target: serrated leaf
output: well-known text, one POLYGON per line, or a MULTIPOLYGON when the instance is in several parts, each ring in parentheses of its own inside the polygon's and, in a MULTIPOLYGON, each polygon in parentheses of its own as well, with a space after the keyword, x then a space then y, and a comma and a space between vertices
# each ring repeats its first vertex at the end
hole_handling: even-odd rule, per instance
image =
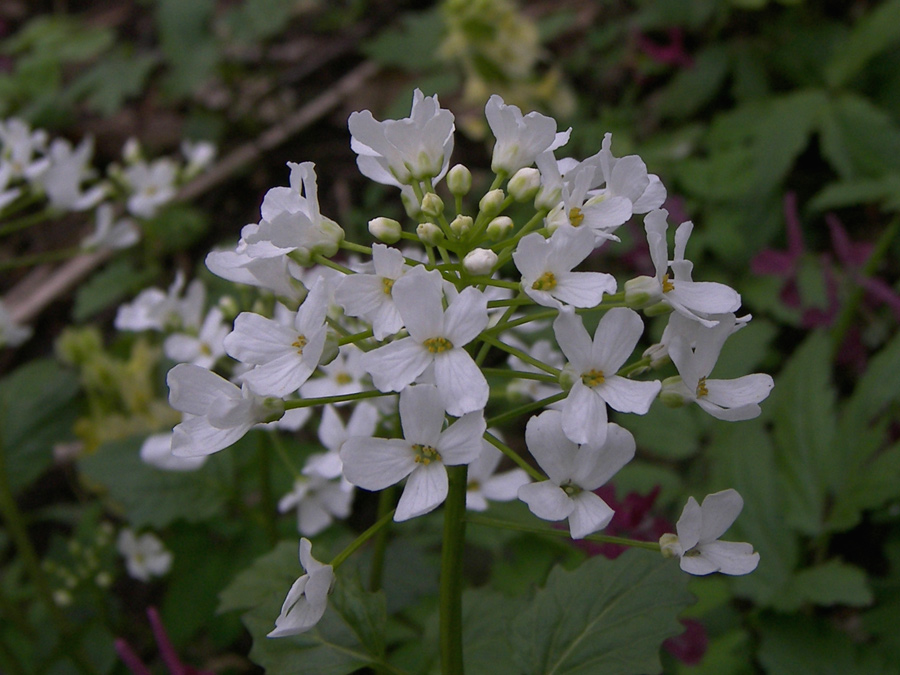
POLYGON ((836 88, 847 84, 863 67, 871 58, 900 40, 900 0, 887 0, 874 8, 867 14, 858 20, 845 41, 836 48, 829 63, 825 67, 826 80, 830 86, 836 88))
POLYGON ((29 362, 0 380, 0 436, 11 490, 16 493, 30 483, 53 463, 53 446, 60 441, 71 439, 71 429, 77 414, 75 407, 70 404, 78 391, 78 381, 75 375, 48 359, 29 362))
POLYGON ((664 640, 682 631, 677 615, 694 600, 686 588, 687 578, 675 562, 648 551, 632 549, 616 559, 591 558, 571 573, 557 568, 551 574, 544 589, 537 592, 532 604, 513 621, 510 640, 522 674, 592 674, 617 675, 661 672, 659 649, 664 640))
POLYGON ((793 612, 808 604, 823 606, 843 605, 860 607, 870 605, 874 599, 868 585, 865 572, 857 567, 834 559, 825 563, 799 571, 777 597, 774 606, 778 611, 793 612))
POLYGON ((154 277, 154 272, 146 268, 138 269, 127 259, 122 258, 112 262, 78 287, 72 312, 73 319, 77 322, 83 322, 102 310, 119 302, 147 286, 154 277))
POLYGON ((715 43, 695 55, 693 67, 680 69, 660 95, 659 111, 662 115, 680 119, 690 117, 710 102, 720 90, 730 66, 730 52, 722 43, 715 43))
POLYGON ((821 110, 820 138, 823 155, 843 179, 855 179, 867 177, 878 178, 887 173, 897 173, 900 169, 900 130, 888 112, 881 109, 863 97, 847 93, 831 100, 821 110))
POLYGON ((776 378, 776 385, 770 401, 775 424, 774 432, 777 443, 776 457, 783 484, 783 493, 785 500, 785 523, 799 531, 814 536, 822 532, 828 488, 837 483, 841 466, 839 450, 835 448, 835 392, 830 377, 830 341, 825 333, 817 332, 810 335, 791 357, 783 371, 776 378))
POLYGON ((104 444, 95 453, 79 461, 80 470, 88 480, 103 487, 110 497, 125 513, 132 526, 161 528, 179 519, 194 523, 221 513, 228 495, 231 459, 228 453, 239 451, 233 446, 229 451, 211 456, 202 468, 193 472, 175 472, 159 470, 144 463, 140 458, 139 453, 143 437, 134 437, 104 444))

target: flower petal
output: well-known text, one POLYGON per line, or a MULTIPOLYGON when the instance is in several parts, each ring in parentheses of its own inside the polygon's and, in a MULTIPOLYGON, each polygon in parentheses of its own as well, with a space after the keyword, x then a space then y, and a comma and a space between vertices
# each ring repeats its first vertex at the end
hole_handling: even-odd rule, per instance
POLYGON ((575 510, 575 504, 562 488, 550 481, 542 481, 521 486, 518 491, 518 496, 520 500, 526 503, 533 514, 542 519, 552 521, 558 521, 568 517, 575 510))
POLYGON ((590 534, 601 530, 607 526, 614 516, 614 511, 598 496, 592 492, 585 491, 580 493, 571 499, 574 505, 574 509, 568 517, 570 532, 573 539, 580 539, 590 534))
POLYGON ((350 483, 368 490, 380 490, 397 483, 407 476, 416 468, 415 455, 409 442, 403 440, 360 437, 352 437, 343 444, 340 454, 343 464, 344 475, 350 483))
POLYGON ((448 479, 446 469, 442 462, 434 461, 429 464, 418 464, 415 470, 411 473, 397 506, 394 516, 396 522, 404 521, 430 512, 445 500, 448 492, 448 479))

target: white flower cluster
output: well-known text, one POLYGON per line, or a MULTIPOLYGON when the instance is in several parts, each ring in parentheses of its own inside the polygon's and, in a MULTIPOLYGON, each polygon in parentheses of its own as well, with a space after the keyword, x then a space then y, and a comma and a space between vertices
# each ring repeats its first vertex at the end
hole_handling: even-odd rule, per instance
MULTIPOLYGON (((750 375, 734 380, 708 379, 726 337, 750 319, 735 319, 741 296, 724 284, 693 281, 693 264, 684 256, 692 225, 684 222, 675 232, 673 256, 669 256, 664 186, 638 156, 614 157, 609 134, 597 154, 582 161, 554 156, 569 139, 553 119, 534 112, 527 114, 493 96, 485 113, 496 140, 491 165, 497 180, 469 212, 464 208, 473 180, 465 166, 450 167, 455 118, 433 98, 416 91, 409 118, 379 122, 367 111, 351 115, 349 125, 361 173, 378 182, 400 188, 412 224, 376 217, 369 231, 383 242, 366 247, 345 241, 343 230, 320 211, 314 165, 290 163, 290 186, 270 189, 263 202, 260 222, 245 226, 236 249, 210 253, 206 265, 221 277, 267 291, 277 302, 237 314, 232 330, 221 340, 221 316, 200 349, 166 344, 169 356, 187 355, 169 374, 170 404, 185 416, 171 436, 171 455, 196 459, 224 449, 256 424, 285 424, 292 414, 324 405, 319 435, 326 452, 311 456, 279 508, 297 509, 301 534, 312 535, 348 513, 353 486, 374 491, 405 483, 393 518, 399 522, 430 512, 448 497, 448 466, 470 466, 469 506, 483 509, 487 499, 522 499, 539 519, 568 520, 573 539, 604 529, 614 513, 594 492, 635 456, 635 440, 628 430, 609 420, 608 410, 644 415, 659 396, 672 405, 692 402, 719 419, 740 420, 755 417, 773 385, 769 375, 750 375), (597 247, 618 243, 617 228, 642 213, 655 275, 620 283, 608 273, 575 270, 597 247), (487 411, 524 397, 536 399, 522 407, 522 413, 543 410, 527 421, 525 443, 543 473, 532 468, 533 482, 522 468, 496 476, 500 450, 516 455, 489 426, 487 411), (649 316, 666 314, 670 319, 662 341, 643 355, 635 352, 645 332, 641 309, 649 316), (666 380, 634 379, 670 359, 680 375, 666 380), (435 189, 444 178, 457 207, 451 218, 435 189), (518 221, 505 212, 515 203, 534 206, 529 218, 518 221), (224 351, 233 360, 224 377, 211 371, 224 351), (506 379, 508 388, 490 386, 484 370, 488 362, 493 380, 506 379), (592 333, 585 325, 584 313, 600 317, 592 333), (555 341, 529 339, 544 327, 555 341)), ((333 572, 312 559, 306 539, 300 556, 307 573, 292 589, 273 636, 309 629, 321 615, 333 572)), ((120 327, 161 326, 174 314, 203 334, 198 313, 187 322, 178 284, 169 294, 151 290, 120 313, 120 327)), ((697 558, 710 555, 723 524, 696 529, 693 516, 678 526, 682 544, 666 550, 691 560, 687 572, 706 573, 697 558)), ((755 555, 743 548, 727 550, 744 573, 755 567, 755 555)), ((714 511, 721 500, 707 501, 702 508, 714 511)), ((719 563, 720 571, 735 573, 738 568, 719 563)))

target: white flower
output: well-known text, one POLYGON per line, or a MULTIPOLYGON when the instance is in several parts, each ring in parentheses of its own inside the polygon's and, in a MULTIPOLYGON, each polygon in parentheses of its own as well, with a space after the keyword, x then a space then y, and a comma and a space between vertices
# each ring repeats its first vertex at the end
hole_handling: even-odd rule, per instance
POLYGON ((504 172, 509 176, 522 168, 531 166, 539 154, 556 149, 568 142, 571 130, 557 133, 557 124, 554 119, 536 112, 531 112, 523 116, 518 106, 505 104, 502 98, 496 94, 491 96, 485 107, 486 118, 496 141, 493 151, 491 168, 494 173, 504 172))
POLYGON ((198 280, 193 281, 188 285, 183 298, 181 294, 186 280, 182 272, 178 271, 174 280, 166 293, 157 288, 144 289, 132 302, 119 307, 114 324, 117 329, 131 331, 179 329, 188 328, 199 329, 206 295, 205 286, 198 280))
POLYGON ((278 501, 278 509, 281 514, 291 509, 296 509, 299 534, 313 536, 324 530, 337 518, 346 518, 350 513, 354 490, 353 485, 343 478, 335 480, 314 474, 307 474, 296 479, 292 490, 278 501))
POLYGON ((132 165, 125 169, 123 177, 132 193, 127 200, 128 211, 134 215, 144 218, 151 218, 156 215, 159 208, 172 200, 176 193, 175 183, 177 174, 177 164, 169 158, 160 158, 151 163, 141 161, 132 165))
POLYGON ((323 351, 327 334, 326 322, 325 283, 319 279, 296 314, 292 325, 287 325, 251 312, 241 313, 235 320, 234 329, 224 340, 225 350, 229 355, 243 363, 255 365, 253 369, 243 375, 243 380, 259 395, 282 397, 297 390, 306 381, 316 368, 323 351))
POLYGON ((308 630, 315 626, 324 614, 327 604, 327 597, 335 581, 335 577, 332 566, 324 564, 311 557, 311 542, 304 537, 300 542, 299 553, 300 564, 306 572, 294 582, 286 597, 279 615, 275 621, 275 629, 268 633, 268 637, 281 637, 299 634, 308 630))
POLYGON ((766 374, 752 374, 729 380, 708 379, 726 339, 734 331, 735 319, 733 314, 712 316, 719 323, 711 328, 702 328, 696 333, 694 349, 683 335, 675 334, 669 339, 668 352, 680 375, 681 381, 678 391, 686 401, 693 401, 712 416, 726 421, 740 421, 757 417, 762 412, 758 404, 768 396, 774 385, 772 377, 766 374))
MULTIPOLYGON (((540 362, 561 369, 565 365, 563 356, 555 344, 548 340, 538 340, 532 345, 528 345, 511 335, 505 337, 505 342, 510 345, 519 349, 540 362)), ((557 394, 561 391, 558 383, 549 383, 542 381, 522 378, 511 380, 507 387, 509 393, 521 395, 534 400, 540 400, 557 394)), ((507 361, 510 369, 523 372, 547 374, 530 363, 524 361, 511 354, 507 361)))
POLYGON ((241 389, 232 383, 204 368, 190 364, 178 364, 166 375, 169 388, 169 402, 172 407, 184 413, 183 421, 173 429, 172 451, 175 456, 188 457, 212 454, 233 444, 241 438, 255 425, 281 416, 283 412, 268 407, 263 399, 251 393, 246 385, 241 389))
POLYGON ((362 174, 377 182, 398 187, 411 184, 416 181, 431 179, 433 183, 442 178, 447 171, 454 142, 454 116, 450 111, 440 108, 437 96, 425 97, 420 90, 415 89, 410 117, 397 120, 376 121, 369 110, 352 113, 348 122, 351 135, 351 148, 358 155, 357 164, 362 174))
POLYGON ((393 284, 392 295, 408 331, 409 336, 363 354, 363 367, 372 375, 375 386, 382 392, 402 390, 424 372, 429 365, 434 364, 434 380, 448 413, 455 416, 483 409, 487 402, 489 389, 486 379, 472 358, 463 348, 487 326, 488 318, 485 295, 473 287, 468 287, 451 300, 445 312, 442 306, 442 281, 438 271, 427 272, 421 267, 416 267, 393 284))
POLYGON ((247 246, 241 251, 253 257, 276 257, 295 251, 305 258, 317 253, 327 256, 335 254, 345 234, 337 223, 321 214, 319 208, 316 173, 312 162, 297 163, 289 162, 290 171, 290 187, 274 187, 267 192, 261 207, 262 219, 258 225, 247 225, 242 231, 241 241, 247 246))
MULTIPOLYGON (((483 439, 481 455, 468 466, 467 477, 466 508, 475 511, 485 511, 488 507, 488 501, 510 501, 517 498, 518 489, 531 481, 528 475, 523 469, 517 467, 501 473, 496 473, 497 468, 503 457, 503 453, 487 441, 483 439)), ((495 437, 499 437, 499 432, 490 431, 495 437)))
POLYGON ((172 454, 173 433, 164 433, 148 436, 142 445, 140 451, 140 457, 143 462, 158 469, 165 471, 193 471, 198 469, 206 462, 207 456, 203 455, 191 457, 179 457, 172 454))
POLYGON ((541 306, 561 308, 564 303, 576 307, 594 307, 601 303, 603 294, 616 293, 616 280, 612 275, 594 272, 572 272, 573 268, 583 261, 594 249, 594 238, 591 232, 585 229, 557 230, 548 240, 538 233, 530 234, 521 239, 513 255, 513 259, 522 276, 522 290, 541 306))
POLYGON ((168 336, 165 341, 163 347, 164 352, 167 357, 177 362, 191 363, 206 368, 211 368, 219 358, 225 355, 224 339, 229 332, 229 328, 224 322, 221 310, 214 306, 208 313, 199 331, 196 335, 184 333, 176 333, 168 336))
POLYGON ((183 155, 188 162, 184 170, 185 177, 189 178, 198 174, 210 165, 216 156, 217 150, 215 144, 207 141, 192 141, 188 139, 184 139, 181 144, 180 148, 183 155))
POLYGON ((206 258, 206 266, 214 274, 226 280, 257 287, 270 291, 297 307, 307 293, 301 282, 302 268, 285 255, 268 258, 254 258, 245 253, 232 250, 217 250, 209 253, 206 258))
POLYGON ((371 385, 362 383, 367 373, 362 366, 363 351, 353 344, 340 346, 338 354, 329 364, 320 366, 322 376, 310 379, 300 387, 300 393, 303 398, 314 398, 352 394, 372 389, 371 385))
POLYGON ((577 443, 604 443, 607 426, 607 404, 619 412, 645 414, 662 386, 658 381, 644 382, 631 380, 616 374, 630 355, 643 332, 643 323, 639 315, 632 310, 622 307, 610 309, 600 320, 592 342, 580 318, 571 311, 562 311, 553 324, 557 341, 568 361, 575 378, 568 396, 562 403, 562 425, 568 438, 577 443))
POLYGON ((82 240, 81 247, 85 249, 109 249, 116 250, 130 247, 140 240, 140 230, 133 220, 126 218, 114 219, 114 210, 111 204, 100 204, 96 211, 95 229, 93 233, 82 240))
POLYGON ((428 513, 444 501, 448 492, 448 479, 445 465, 469 464, 480 455, 486 423, 481 412, 472 412, 464 415, 442 431, 445 419, 444 408, 439 392, 434 385, 423 384, 404 389, 400 395, 399 410, 404 439, 387 439, 358 436, 349 438, 343 445, 340 453, 344 464, 344 475, 352 483, 367 490, 381 490, 408 478, 393 519, 399 522, 428 513))
POLYGON ((635 441, 629 432, 615 424, 610 424, 603 443, 592 442, 579 445, 569 440, 563 430, 562 414, 555 410, 548 410, 529 420, 526 427, 526 442, 530 452, 548 476, 548 480, 524 485, 518 489, 518 496, 538 518, 554 521, 568 518, 571 536, 577 540, 606 527, 615 513, 594 491, 605 483, 634 457, 635 441))
POLYGON ((47 140, 47 133, 43 130, 32 131, 28 123, 17 118, 12 118, 5 120, 0 120, 0 143, 2 143, 2 154, 0 158, 8 163, 11 173, 11 178, 23 178, 31 180, 47 168, 50 161, 45 158, 34 159, 34 154, 45 152, 47 140))
POLYGON ((665 534, 659 539, 664 555, 679 556, 681 569, 693 575, 706 575, 715 572, 732 575, 742 575, 750 573, 758 566, 759 554, 754 552, 750 543, 719 541, 719 537, 731 526, 743 508, 743 499, 734 489, 728 489, 707 496, 699 506, 694 498, 690 497, 676 525, 677 535, 665 534))
POLYGON ((17 199, 21 192, 19 188, 6 189, 13 177, 12 174, 13 170, 12 165, 9 161, 5 160, 0 157, 0 211, 8 205, 17 199))
POLYGON ((665 303, 684 316, 708 327, 714 326, 716 321, 709 319, 709 315, 734 313, 740 307, 741 299, 738 293, 726 285, 713 282, 695 282, 691 280, 692 263, 684 258, 685 247, 693 226, 690 221, 681 224, 675 234, 675 259, 670 262, 668 258, 668 246, 666 237, 668 212, 662 208, 647 213, 644 221, 652 260, 656 271, 655 278, 639 277, 626 283, 626 301, 632 290, 638 291, 635 301, 635 306, 645 306, 658 302, 665 303), (674 272, 674 278, 670 278, 668 271, 670 264, 674 272))
POLYGON ((117 543, 117 548, 121 555, 125 558, 126 568, 131 577, 146 582, 152 577, 165 575, 171 567, 172 561, 172 553, 167 550, 159 539, 150 532, 137 537, 131 529, 124 529, 119 532, 117 543))
POLYGON ((86 138, 74 150, 70 143, 63 139, 56 139, 50 146, 47 157, 51 161, 35 179, 45 190, 52 206, 61 210, 82 211, 92 208, 102 200, 106 192, 105 186, 98 185, 82 193, 81 184, 93 176, 93 171, 89 166, 93 153, 93 138, 86 138))
POLYGON ((374 337, 379 341, 403 328, 403 322, 393 297, 393 284, 409 270, 400 251, 382 244, 372 244, 373 274, 358 274, 348 275, 341 280, 335 292, 335 299, 348 315, 362 318, 371 324, 374 337))

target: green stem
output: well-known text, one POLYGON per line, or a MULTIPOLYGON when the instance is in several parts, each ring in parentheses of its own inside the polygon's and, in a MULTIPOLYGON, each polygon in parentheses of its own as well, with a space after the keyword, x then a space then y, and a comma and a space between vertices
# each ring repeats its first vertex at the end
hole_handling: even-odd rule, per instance
POLYGON ((483 438, 493 445, 525 471, 536 481, 541 481, 546 480, 546 476, 540 473, 536 468, 532 466, 508 446, 501 441, 495 436, 489 432, 485 432, 483 438))
POLYGON ((370 256, 372 255, 372 251, 371 247, 369 247, 357 244, 344 240, 340 243, 340 248, 345 250, 364 254, 370 256))
POLYGON ((352 275, 356 273, 354 271, 320 254, 315 254, 311 257, 313 261, 321 265, 341 272, 346 275, 352 275))
POLYGON ((393 391, 384 393, 379 391, 371 390, 350 394, 284 401, 284 406, 285 410, 323 405, 331 403, 339 403, 347 401, 364 399, 390 395, 394 395, 393 391))
POLYGON ((49 262, 53 262, 70 258, 80 255, 86 252, 79 247, 70 247, 72 248, 61 249, 24 256, 16 257, 6 261, 0 262, 0 271, 37 265, 49 262))
MULTIPOLYGON (((374 542, 369 579, 369 590, 374 593, 381 589, 389 528, 383 526, 378 532, 374 542)), ((378 510, 379 520, 389 513, 393 513, 396 487, 392 486, 380 492, 379 497, 378 510)))
POLYGON ((269 438, 279 457, 293 477, 295 481, 302 477, 302 473, 293 462, 289 456, 285 447, 278 433, 273 430, 269 430, 269 438))
POLYGON ((274 546, 278 541, 278 533, 275 515, 277 510, 272 489, 271 476, 271 455, 269 451, 269 444, 261 435, 258 439, 258 450, 260 477, 260 507, 262 511, 265 530, 270 546, 274 546))
MULTIPOLYGON (((559 537, 571 538, 570 532, 563 530, 500 520, 475 514, 466 514, 466 520, 473 524, 485 526, 559 537)), ((597 534, 592 534, 583 538, 583 540, 622 545, 641 548, 657 552, 661 551, 658 542, 650 542, 597 534)))
POLYGON ((8 220, 0 224, 0 237, 47 221, 59 215, 59 211, 47 207, 46 209, 11 220, 8 220))
POLYGON ((561 370, 542 362, 523 351, 517 348, 508 345, 488 334, 484 332, 478 337, 483 341, 508 353, 517 357, 523 361, 549 374, 555 378, 559 377, 561 370))
POLYGON ((466 511, 465 507, 467 486, 467 465, 446 467, 449 481, 448 494, 444 507, 444 525, 442 550, 440 586, 440 637, 441 671, 444 675, 463 675, 462 615, 463 559, 466 511))
POLYGON ((549 397, 523 405, 491 418, 486 421, 487 427, 497 426, 501 425, 522 415, 547 406, 558 401, 562 400, 567 397, 569 392, 564 391, 549 397))
POLYGON ((383 515, 375 523, 362 533, 332 560, 331 565, 336 570, 351 555, 363 545, 367 541, 380 531, 383 527, 389 523, 393 517, 395 509, 392 509, 383 515))
POLYGON ((559 384, 559 378, 556 376, 530 372, 510 370, 503 368, 490 368, 486 367, 481 370, 486 375, 518 379, 527 379, 540 381, 555 384, 559 384))
POLYGON ((510 282, 483 276, 470 276, 469 280, 471 284, 480 284, 493 286, 518 291, 520 290, 520 284, 515 282, 510 282))
POLYGON ((363 340, 373 336, 373 329, 368 329, 359 333, 351 334, 346 334, 338 340, 338 346, 342 346, 349 343, 353 343, 355 344, 363 340))

